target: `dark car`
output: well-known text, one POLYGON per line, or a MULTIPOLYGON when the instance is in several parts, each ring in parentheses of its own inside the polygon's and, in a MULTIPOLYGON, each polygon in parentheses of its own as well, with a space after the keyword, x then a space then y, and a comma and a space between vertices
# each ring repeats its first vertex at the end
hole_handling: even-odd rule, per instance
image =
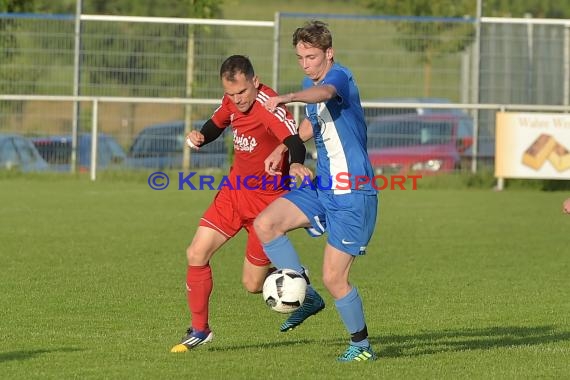
MULTIPOLYGON (((72 139, 72 135, 65 135, 61 136, 50 136, 33 138, 32 140, 41 155, 48 163, 51 169, 57 171, 70 171, 71 167, 72 139)), ((118 167, 126 160, 126 154, 124 150, 113 137, 105 134, 99 134, 97 142, 97 167, 102 169, 114 167, 118 167)), ((77 167, 80 172, 84 172, 89 170, 91 165, 91 154, 92 138, 91 134, 84 133, 77 135, 77 152, 76 159, 77 167)))
MULTIPOLYGON (((133 168, 175 169, 183 167, 184 149, 188 149, 185 145, 184 121, 174 121, 168 123, 152 125, 141 130, 134 140, 129 150, 127 166, 133 168)), ((190 153, 190 168, 218 168, 227 166, 228 156, 228 151, 225 139, 226 131, 224 134, 198 150, 192 150, 190 153)), ((194 129, 200 129, 205 121, 197 121, 193 123, 194 129)))
POLYGON ((378 117, 369 121, 367 133, 368 139, 368 153, 372 164, 377 174, 402 174, 412 172, 431 174, 453 171, 461 166, 461 154, 472 145, 473 139, 472 135, 473 131, 466 126, 470 125, 462 122, 462 118, 456 114, 446 113, 440 114, 434 113, 421 115, 411 114, 406 115, 378 117))
POLYGON ((15 134, 0 134, 0 169, 17 170, 24 172, 45 171, 49 166, 39 153, 32 142, 22 136, 15 134))

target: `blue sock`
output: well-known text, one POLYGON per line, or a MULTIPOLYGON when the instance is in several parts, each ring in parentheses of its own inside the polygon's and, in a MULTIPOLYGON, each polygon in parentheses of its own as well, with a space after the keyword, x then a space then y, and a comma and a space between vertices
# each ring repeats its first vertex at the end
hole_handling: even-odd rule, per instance
POLYGON ((302 274, 304 270, 300 262, 298 255, 288 237, 284 235, 282 235, 263 245, 264 250, 271 262, 279 269, 283 269, 285 268, 294 270, 302 274))
MULTIPOLYGON (((265 244, 262 244, 265 252, 274 265, 279 269, 283 269, 285 268, 294 270, 302 274, 306 271, 301 264, 297 253, 287 236, 282 235, 265 244)), ((315 291, 310 284, 307 287, 307 296, 310 297, 315 295, 315 291)))
POLYGON ((361 298, 360 297, 357 290, 354 286, 349 293, 342 298, 335 301, 335 305, 346 328, 353 338, 355 338, 359 341, 350 340, 352 345, 363 347, 368 347, 370 344, 367 338, 361 339, 363 337, 358 337, 356 333, 362 333, 366 326, 361 298))

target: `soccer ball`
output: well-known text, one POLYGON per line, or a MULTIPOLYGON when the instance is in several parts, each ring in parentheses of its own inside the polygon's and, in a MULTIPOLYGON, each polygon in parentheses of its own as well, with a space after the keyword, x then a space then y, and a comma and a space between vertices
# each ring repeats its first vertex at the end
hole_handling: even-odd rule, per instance
POLYGON ((263 298, 265 302, 271 309, 280 313, 290 313, 298 309, 303 303, 305 298, 307 285, 305 278, 299 273, 290 269, 281 269, 270 274, 265 280, 263 287, 263 298))

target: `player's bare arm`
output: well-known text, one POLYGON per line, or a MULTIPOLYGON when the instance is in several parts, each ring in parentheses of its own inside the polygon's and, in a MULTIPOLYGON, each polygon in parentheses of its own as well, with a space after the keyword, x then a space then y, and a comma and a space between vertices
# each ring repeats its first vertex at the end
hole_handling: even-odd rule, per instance
POLYGON ((335 97, 337 94, 336 88, 334 86, 327 84, 319 85, 297 92, 292 93, 288 95, 290 98, 290 102, 294 101, 308 103, 318 103, 327 101, 335 97))
POLYGON ((299 135, 303 142, 305 142, 313 138, 313 129, 311 124, 309 120, 307 119, 303 119, 303 120, 300 124, 298 131, 299 135))
POLYGON ((297 92, 287 94, 269 98, 264 104, 266 109, 273 112, 278 105, 293 102, 317 103, 326 101, 331 99, 337 95, 336 87, 326 84, 324 85, 320 85, 297 92))

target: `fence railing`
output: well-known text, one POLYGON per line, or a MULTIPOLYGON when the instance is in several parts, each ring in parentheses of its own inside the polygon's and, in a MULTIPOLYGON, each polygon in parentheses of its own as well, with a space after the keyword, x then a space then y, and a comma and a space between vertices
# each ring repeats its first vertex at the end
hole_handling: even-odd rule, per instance
MULTIPOLYGON (((186 131, 209 116, 222 95, 218 74, 219 65, 230 53, 250 55, 260 79, 282 92, 299 89, 301 77, 290 40, 292 31, 307 19, 318 18, 327 22, 333 31, 336 58, 351 68, 359 85, 370 123, 379 121, 375 117, 387 116, 384 108, 416 110, 425 109, 444 110, 471 135, 471 146, 460 154, 471 156, 470 169, 475 171, 482 158, 494 152, 494 112, 501 109, 536 111, 568 112, 570 102, 570 20, 481 18, 480 44, 474 44, 475 18, 458 19, 419 17, 320 15, 283 13, 271 21, 220 20, 81 15, 78 37, 75 17, 70 15, 30 15, 0 14, 0 94, 12 94, 0 96, 0 131, 11 131, 27 136, 74 136, 71 168, 81 165, 75 161, 79 134, 92 133, 95 119, 100 133, 112 135, 128 157, 134 141, 144 128, 157 124, 183 124, 186 131), (414 99, 423 100, 415 105, 414 99)), ((419 125, 429 117, 420 115, 419 125)), ((185 153, 184 162, 192 163, 185 153)))
MULTIPOLYGON (((230 165, 232 142, 230 133, 199 153, 191 153, 184 145, 185 130, 200 129, 204 119, 192 120, 191 125, 185 127, 183 117, 166 119, 157 123, 154 118, 145 119, 144 113, 140 113, 138 123, 145 126, 137 130, 133 130, 111 111, 121 104, 143 109, 145 105, 155 109, 178 107, 180 116, 185 106, 213 110, 219 105, 219 101, 210 99, 106 97, 92 96, 0 95, 0 104, 10 104, 25 101, 30 105, 30 110, 37 109, 26 113, 27 123, 36 127, 25 130, 5 125, 0 127, 0 132, 17 133, 32 139, 53 170, 73 171, 70 157, 70 126, 61 127, 58 116, 62 109, 71 109, 73 103, 78 102, 90 111, 82 120, 77 147, 77 166, 83 171, 89 171, 91 179, 95 180, 99 170, 136 170, 226 168, 230 165)), ((490 115, 478 120, 489 124, 482 128, 486 131, 494 130, 494 116, 497 111, 570 112, 570 106, 505 104, 434 103, 418 102, 366 102, 362 103, 367 120, 368 128, 369 154, 377 158, 373 163, 378 173, 391 171, 398 165, 409 165, 404 170, 411 170, 412 165, 434 160, 441 161, 433 171, 471 170, 480 166, 488 167, 493 165, 494 153, 494 136, 484 133, 477 133, 471 114, 477 112, 490 115), (418 154, 422 146, 429 146, 432 152, 437 148, 432 156, 418 154), (382 148, 398 154, 393 157, 383 155, 382 148)), ((297 120, 304 114, 302 102, 288 104, 297 120)), ((23 115, 13 115, 17 118, 23 115)))

